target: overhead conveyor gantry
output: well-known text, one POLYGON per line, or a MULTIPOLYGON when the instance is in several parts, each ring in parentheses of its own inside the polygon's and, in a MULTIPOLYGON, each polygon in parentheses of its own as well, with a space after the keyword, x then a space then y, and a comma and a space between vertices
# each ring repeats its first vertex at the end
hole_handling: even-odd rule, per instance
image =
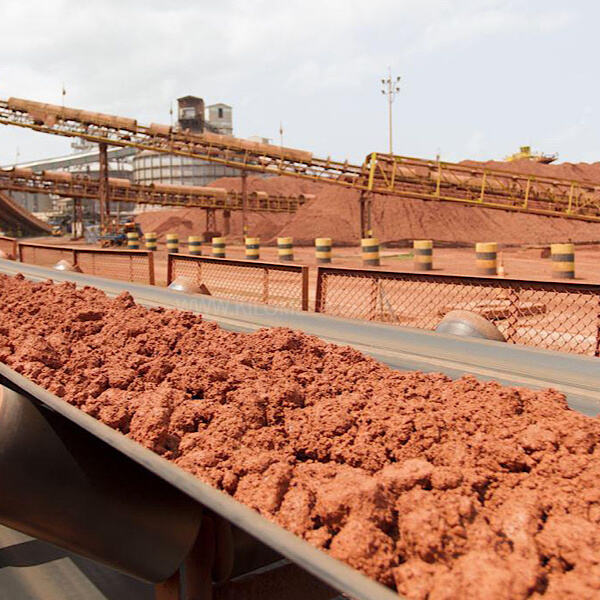
MULTIPOLYGON (((206 209, 221 209, 233 211, 242 210, 242 196, 240 192, 223 188, 161 184, 140 185, 123 178, 108 178, 109 195, 112 201, 164 206, 195 207, 206 209)), ((89 176, 56 171, 44 171, 38 174, 27 168, 16 168, 0 170, 0 189, 22 192, 52 194, 64 197, 95 199, 99 198, 100 181, 89 176)), ((269 194, 262 191, 248 193, 247 210, 255 212, 278 212, 293 213, 305 202, 315 196, 309 194, 289 195, 269 194)))
POLYGON ((538 176, 386 154, 370 153, 361 165, 318 158, 310 152, 257 142, 211 133, 193 133, 161 124, 141 125, 134 119, 108 115, 16 98, 0 101, 0 124, 14 125, 41 132, 70 137, 80 137, 96 143, 186 156, 218 163, 248 172, 268 173, 291 176, 342 186, 360 192, 361 214, 361 232, 364 236, 370 228, 370 201, 374 193, 417 199, 452 202, 488 208, 596 222, 600 222, 600 186, 588 182, 538 176))

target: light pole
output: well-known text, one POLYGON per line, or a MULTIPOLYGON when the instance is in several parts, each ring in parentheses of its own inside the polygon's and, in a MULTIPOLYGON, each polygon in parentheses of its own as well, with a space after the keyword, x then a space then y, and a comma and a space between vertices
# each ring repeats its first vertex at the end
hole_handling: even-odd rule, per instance
POLYGON ((397 76, 394 80, 392 77, 391 68, 388 68, 388 77, 381 79, 382 86, 381 93, 387 96, 388 104, 389 132, 389 153, 393 155, 392 130, 392 105, 395 98, 400 89, 399 84, 401 77, 397 76))

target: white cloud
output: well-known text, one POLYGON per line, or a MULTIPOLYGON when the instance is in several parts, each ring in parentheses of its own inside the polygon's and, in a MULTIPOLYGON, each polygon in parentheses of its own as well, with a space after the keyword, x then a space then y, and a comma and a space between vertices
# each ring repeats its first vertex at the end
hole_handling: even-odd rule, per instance
MULTIPOLYGON (((234 105, 234 124, 239 135, 260 134, 276 138, 280 119, 286 124, 286 143, 313 150, 317 155, 346 156, 359 161, 367 152, 386 147, 386 111, 378 83, 389 65, 403 77, 402 92, 394 108, 405 149, 424 154, 443 144, 446 153, 460 158, 471 152, 494 154, 503 153, 506 142, 493 133, 519 127, 527 115, 502 120, 502 96, 485 95, 491 113, 499 118, 471 124, 473 97, 481 97, 480 74, 491 57, 507 66, 497 72, 498 85, 509 89, 516 72, 526 74, 520 59, 534 48, 543 61, 556 60, 570 50, 552 43, 553 38, 577 27, 592 27, 593 19, 579 19, 574 8, 566 8, 557 0, 524 3, 507 0, 371 0, 287 0, 224 0, 218 3, 187 1, 173 3, 155 0, 84 2, 73 0, 4 0, 0 31, 0 98, 12 95, 59 103, 62 83, 66 84, 68 105, 137 117, 141 122, 168 121, 168 108, 177 96, 190 93, 203 96, 207 102, 224 101, 234 105), (465 136, 464 131, 480 131, 481 138, 465 136), (449 80, 446 65, 452 59, 453 78, 449 80), (471 52, 467 62, 461 52, 471 52), (449 117, 438 115, 448 109, 449 117)), ((68 148, 66 141, 0 128, 0 163, 13 160, 17 143, 26 159, 68 148)), ((578 113, 580 100, 573 94, 562 118, 578 113)), ((595 72, 593 53, 578 55, 579 63, 589 61, 589 72, 595 72)), ((535 97, 536 89, 515 89, 514 93, 535 97)))

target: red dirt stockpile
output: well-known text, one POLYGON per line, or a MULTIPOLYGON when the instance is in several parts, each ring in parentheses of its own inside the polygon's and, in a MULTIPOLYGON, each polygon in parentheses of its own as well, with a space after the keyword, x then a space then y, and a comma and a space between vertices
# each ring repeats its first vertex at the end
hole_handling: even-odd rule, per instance
MULTIPOLYGON (((374 232, 382 243, 402 243, 408 240, 424 238, 451 244, 470 244, 476 241, 492 240, 506 244, 535 244, 566 241, 589 242, 600 240, 600 225, 560 218, 552 218, 436 202, 380 196, 374 196, 372 216, 374 232)), ((332 185, 315 183, 289 177, 249 178, 249 190, 264 190, 272 193, 295 194, 303 192, 315 194, 317 198, 301 207, 295 215, 280 215, 249 213, 250 234, 259 236, 263 243, 273 243, 277 236, 292 236, 297 245, 313 245, 315 237, 325 236, 332 237, 336 245, 355 245, 359 242, 358 192, 332 185)), ((161 234, 172 231, 184 236, 197 234, 204 230, 204 212, 200 209, 179 209, 144 213, 138 219, 144 231, 156 231, 161 234)), ((485 163, 465 162, 464 164, 481 165, 537 174, 600 181, 600 164, 560 165, 543 165, 525 160, 511 163, 485 163)), ((222 178, 211 185, 230 189, 241 189, 241 178, 222 178)), ((242 234, 241 214, 233 212, 231 235, 239 238, 242 234)), ((222 226, 218 213, 218 226, 222 226)))
POLYGON ((484 600, 599 598, 600 589, 600 421, 570 410, 561 394, 482 383, 469 376, 453 382, 444 375, 395 371, 354 350, 286 329, 261 330, 251 334, 228 332, 192 313, 140 307, 125 293, 113 300, 94 288, 76 289, 73 284, 35 283, 0 275, 0 360, 58 396, 249 506, 333 556, 415 600, 479 599, 484 600))
MULTIPOLYGON (((167 233, 177 233, 180 237, 180 242, 185 242, 188 235, 198 235, 206 229, 205 224, 206 215, 204 209, 193 208, 187 209, 152 210, 141 214, 136 218, 143 231, 154 231, 162 238, 167 233)), ((313 183, 287 177, 268 178, 248 177, 248 192, 264 191, 274 194, 297 195, 304 192, 308 193, 314 187, 313 183)), ((260 237, 262 242, 275 238, 280 229, 288 223, 293 215, 285 213, 254 213, 248 212, 248 223, 251 233, 260 237)), ((234 211, 231 215, 230 225, 231 229, 230 235, 234 238, 242 238, 242 213, 234 211)), ((211 183, 211 187, 218 187, 241 191, 241 178, 222 178, 211 183)), ((222 211, 217 211, 217 226, 222 232, 223 228, 222 211)))

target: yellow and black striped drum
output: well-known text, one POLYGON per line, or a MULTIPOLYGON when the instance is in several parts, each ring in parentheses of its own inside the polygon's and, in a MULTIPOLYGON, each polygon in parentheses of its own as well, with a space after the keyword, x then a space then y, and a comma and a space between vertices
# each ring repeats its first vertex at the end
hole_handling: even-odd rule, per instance
POLYGON ((556 278, 573 279, 575 276, 575 251, 574 244, 570 243, 561 243, 559 244, 551 244, 552 275, 556 278))
POLYGON ((413 243, 414 269, 418 271, 425 271, 432 270, 433 266, 433 240, 414 240, 413 243))
POLYGON ((135 232, 127 232, 127 248, 132 250, 135 249, 139 249, 139 235, 137 231, 133 231, 135 232))
POLYGON ((226 254, 226 245, 224 237, 212 237, 212 253, 213 257, 220 258, 225 258, 226 254))
POLYGON ((364 266, 379 266, 380 264, 379 242, 377 238, 370 237, 361 239, 361 248, 362 262, 364 266))
POLYGON ((285 262, 294 260, 293 255, 293 237, 277 237, 278 252, 278 256, 279 260, 285 262))
POLYGON ((166 236, 166 244, 168 253, 179 253, 179 239, 177 234, 167 233, 166 236))
POLYGON ((156 251, 157 249, 157 234, 154 232, 149 232, 144 234, 146 249, 150 251, 156 251))
POLYGON ((322 264, 331 263, 332 259, 332 238, 315 238, 315 246, 316 262, 322 264))
POLYGON ((202 255, 202 237, 198 236, 188 236, 188 253, 191 255, 202 255))
POLYGON ((481 275, 497 275, 497 242, 482 242, 480 243, 476 243, 476 263, 477 273, 481 275))
POLYGON ((260 237, 245 237, 245 253, 246 259, 253 260, 258 260, 260 256, 260 237))

